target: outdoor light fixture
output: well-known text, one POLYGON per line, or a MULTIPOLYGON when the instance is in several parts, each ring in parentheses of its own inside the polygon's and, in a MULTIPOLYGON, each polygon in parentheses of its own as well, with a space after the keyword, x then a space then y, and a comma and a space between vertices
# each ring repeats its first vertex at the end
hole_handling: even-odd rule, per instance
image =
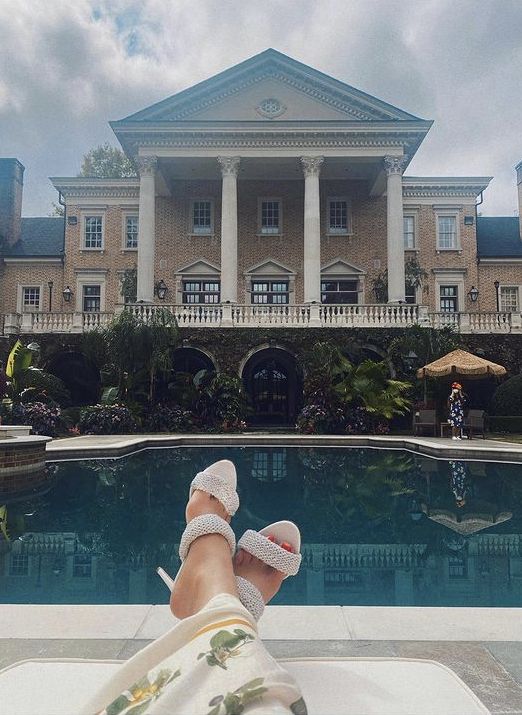
POLYGON ((499 297, 499 286, 500 284, 498 280, 495 280, 494 283, 496 298, 496 308, 497 314, 499 311, 499 307, 500 309, 499 302, 500 304, 499 297))
POLYGON ((162 279, 156 284, 156 292, 160 300, 164 300, 168 291, 168 287, 162 279))
POLYGON ((67 285, 65 289, 63 290, 62 294, 65 302, 68 303, 70 302, 72 297, 73 293, 69 286, 67 285))
POLYGON ((402 356, 402 359, 407 369, 413 371, 418 360, 418 356, 415 352, 410 350, 407 354, 402 356))
POLYGON ((54 284, 52 280, 50 280, 48 281, 49 293, 49 312, 53 311, 52 310, 52 292, 53 286, 54 284))
POLYGON ((474 286, 472 286, 468 293, 468 297, 469 297, 472 303, 474 303, 478 300, 479 290, 474 286))

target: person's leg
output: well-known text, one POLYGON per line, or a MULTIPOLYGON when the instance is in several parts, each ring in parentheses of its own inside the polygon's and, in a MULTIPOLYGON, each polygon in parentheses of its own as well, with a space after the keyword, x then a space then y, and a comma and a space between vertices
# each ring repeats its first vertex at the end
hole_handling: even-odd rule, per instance
POLYGON ((239 549, 234 558, 234 573, 252 583, 260 592, 266 605, 271 600, 279 590, 284 579, 284 574, 255 557, 243 549, 239 549))
MULTIPOLYGON (((189 617, 203 608, 212 597, 224 593, 236 596, 238 595, 229 544, 221 534, 207 534, 196 539, 191 545, 175 585, 171 593, 170 604, 171 611, 176 617, 181 619, 189 617)), ((186 515, 187 524, 198 515, 215 514, 229 522, 230 518, 223 506, 217 499, 202 491, 196 490, 187 504, 186 515)))

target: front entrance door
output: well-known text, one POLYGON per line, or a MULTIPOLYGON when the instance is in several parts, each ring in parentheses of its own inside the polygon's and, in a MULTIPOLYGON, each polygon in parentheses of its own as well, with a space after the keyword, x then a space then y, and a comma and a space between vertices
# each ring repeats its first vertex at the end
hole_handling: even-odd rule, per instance
POLYGON ((292 355, 281 349, 267 349, 255 354, 246 364, 243 374, 246 388, 250 398, 251 410, 249 421, 253 426, 294 426, 302 388, 297 372, 297 366, 292 355))

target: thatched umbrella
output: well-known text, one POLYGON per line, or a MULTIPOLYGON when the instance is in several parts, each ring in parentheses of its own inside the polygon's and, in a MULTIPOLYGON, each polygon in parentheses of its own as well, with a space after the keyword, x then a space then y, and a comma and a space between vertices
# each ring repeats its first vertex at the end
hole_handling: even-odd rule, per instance
POLYGON ((495 514, 470 513, 463 515, 458 514, 448 510, 436 509, 432 510, 426 505, 422 505, 422 511, 427 515, 429 519, 442 525, 464 536, 470 535, 510 520, 513 516, 512 512, 502 512, 495 514))
POLYGON ((506 374, 507 370, 503 366, 472 354, 461 349, 457 349, 438 359, 418 369, 416 374, 418 378, 432 377, 432 378, 461 375, 470 378, 477 378, 491 376, 502 376, 506 374))

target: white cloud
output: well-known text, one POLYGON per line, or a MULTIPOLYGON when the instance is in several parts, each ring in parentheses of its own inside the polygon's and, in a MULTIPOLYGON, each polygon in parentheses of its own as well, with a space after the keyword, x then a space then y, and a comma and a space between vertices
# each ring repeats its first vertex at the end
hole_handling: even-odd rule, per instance
POLYGON ((519 40, 522 12, 520 0, 355 0, 265 0, 170 0, 17 0, 16 7, 0 1, 0 154, 18 157, 27 166, 24 207, 25 214, 45 214, 54 196, 46 176, 76 174, 84 152, 94 145, 114 138, 107 121, 118 119, 204 79, 270 46, 419 116, 436 122, 409 169, 409 174, 494 175, 495 179, 485 196, 484 212, 511 215, 517 206, 513 165, 522 158, 522 103, 519 86, 522 69, 522 45, 519 40))

